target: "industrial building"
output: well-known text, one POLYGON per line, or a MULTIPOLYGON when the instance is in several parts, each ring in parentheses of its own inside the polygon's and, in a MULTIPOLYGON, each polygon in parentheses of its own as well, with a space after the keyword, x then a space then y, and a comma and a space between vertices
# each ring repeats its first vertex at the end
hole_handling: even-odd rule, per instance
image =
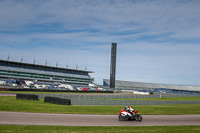
MULTIPOLYGON (((141 92, 160 93, 170 93, 187 94, 196 94, 200 95, 200 86, 181 85, 167 84, 149 83, 140 82, 122 81, 116 80, 115 83, 115 90, 118 91, 127 91, 132 92, 136 91, 141 92)), ((111 82, 107 79, 104 79, 103 81, 103 85, 106 87, 108 87, 110 83, 111 82)))
POLYGON ((31 81, 39 83, 51 84, 55 84, 55 83, 59 84, 61 83, 63 84, 78 85, 89 86, 87 85, 93 84, 94 79, 89 75, 89 73, 93 73, 92 71, 82 70, 73 69, 56 67, 51 66, 34 64, 18 62, 6 60, 0 60, 0 80, 8 81, 10 80, 18 82, 21 81, 31 81))

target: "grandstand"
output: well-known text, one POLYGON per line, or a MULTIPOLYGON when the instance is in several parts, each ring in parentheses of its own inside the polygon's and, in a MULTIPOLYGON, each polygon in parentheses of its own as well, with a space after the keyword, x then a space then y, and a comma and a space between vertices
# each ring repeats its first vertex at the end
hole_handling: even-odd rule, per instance
MULTIPOLYGON (((199 94, 200 96, 200 86, 196 86, 182 85, 166 84, 150 83, 139 82, 123 81, 116 80, 115 89, 118 90, 124 90, 144 91, 156 93, 171 93, 188 94, 199 94)), ((103 82, 104 87, 109 86, 110 82, 108 79, 104 79, 103 82)))
POLYGON ((89 73, 94 73, 91 71, 82 70, 63 68, 55 67, 51 66, 47 66, 35 64, 24 63, 12 61, 0 60, 0 80, 9 80, 20 81, 27 80, 35 82, 52 83, 61 83, 75 85, 86 85, 93 84, 94 79, 90 77, 89 73))

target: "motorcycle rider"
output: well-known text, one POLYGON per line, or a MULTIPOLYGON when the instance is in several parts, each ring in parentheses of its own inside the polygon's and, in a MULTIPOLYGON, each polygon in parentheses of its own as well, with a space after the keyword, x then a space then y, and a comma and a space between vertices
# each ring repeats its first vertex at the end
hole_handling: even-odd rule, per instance
POLYGON ((132 116, 135 115, 134 110, 134 109, 129 106, 125 105, 125 111, 129 112, 132 116))

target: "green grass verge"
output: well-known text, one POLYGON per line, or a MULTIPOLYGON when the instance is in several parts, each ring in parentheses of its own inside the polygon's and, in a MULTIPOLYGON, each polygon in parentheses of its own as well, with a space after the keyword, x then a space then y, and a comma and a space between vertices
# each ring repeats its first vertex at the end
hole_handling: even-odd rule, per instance
MULTIPOLYGON (((120 110, 124 108, 124 106, 75 106, 69 105, 71 106, 63 105, 59 105, 48 103, 44 103, 44 100, 35 101, 31 100, 16 100, 16 97, 10 96, 0 96, 0 111, 22 112, 49 113, 56 113, 77 114, 118 114, 120 110)), ((169 115, 182 114, 200 114, 200 104, 191 104, 183 105, 185 104, 181 104, 179 105, 129 105, 132 107, 136 110, 137 110, 141 111, 138 113, 142 114, 159 115, 165 114, 169 115)))
POLYGON ((64 133, 68 132, 73 133, 97 133, 106 133, 110 132, 121 133, 173 133, 186 133, 191 132, 196 133, 200 132, 200 126, 137 126, 133 127, 121 126, 107 126, 109 127, 102 126, 98 127, 90 126, 75 126, 77 127, 69 126, 39 126, 21 125, 0 125, 0 133, 64 133))

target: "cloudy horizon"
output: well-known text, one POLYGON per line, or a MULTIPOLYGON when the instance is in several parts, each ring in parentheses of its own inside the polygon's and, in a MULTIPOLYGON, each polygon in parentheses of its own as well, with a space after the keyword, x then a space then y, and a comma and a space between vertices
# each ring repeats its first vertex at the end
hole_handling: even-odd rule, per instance
POLYGON ((116 80, 155 83, 189 85, 200 85, 200 63, 198 60, 200 56, 200 1, 196 0, 189 1, 185 0, 152 1, 148 0, 80 0, 61 0, 57 1, 53 0, 0 0, 0 59, 6 60, 8 56, 14 61, 20 61, 23 56, 24 62, 32 63, 35 58, 37 64, 45 64, 47 59, 50 66, 56 66, 58 61, 59 67, 64 67, 68 64, 70 68, 75 69, 77 65, 79 69, 84 70, 85 66, 90 71, 94 71, 94 73, 90 74, 97 84, 103 84, 103 79, 109 79, 110 73, 110 63, 111 43, 117 43, 117 57, 116 80))

